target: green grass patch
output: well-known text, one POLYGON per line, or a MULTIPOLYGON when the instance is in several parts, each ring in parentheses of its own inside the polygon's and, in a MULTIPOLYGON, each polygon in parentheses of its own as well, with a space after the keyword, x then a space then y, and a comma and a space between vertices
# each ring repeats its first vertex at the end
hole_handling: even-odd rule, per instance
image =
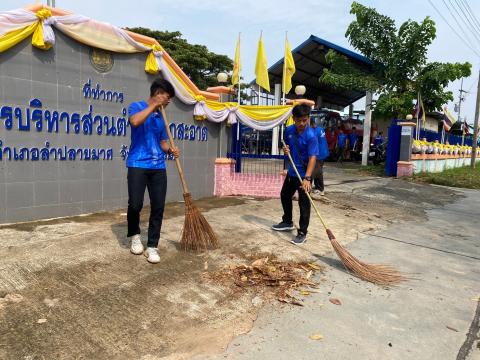
POLYGON ((476 189, 480 189, 480 163, 474 170, 470 166, 460 167, 462 168, 449 169, 439 173, 423 173, 414 175, 413 180, 422 182, 453 187, 476 189))

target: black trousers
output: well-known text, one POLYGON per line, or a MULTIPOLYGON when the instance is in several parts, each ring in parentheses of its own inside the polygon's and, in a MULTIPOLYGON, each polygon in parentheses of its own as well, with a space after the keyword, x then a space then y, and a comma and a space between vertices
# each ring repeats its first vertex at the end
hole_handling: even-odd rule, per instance
POLYGON ((144 196, 146 187, 148 189, 151 209, 149 221, 147 247, 157 247, 159 242, 164 210, 167 186, 167 178, 165 169, 155 170, 129 167, 127 176, 128 184, 128 208, 127 215, 128 229, 127 238, 140 233, 140 213, 142 209, 144 196))
POLYGON ((315 168, 312 175, 313 180, 314 184, 314 188, 320 190, 320 191, 324 191, 324 186, 323 171, 324 161, 322 160, 318 160, 317 158, 315 168))
POLYGON ((292 215, 293 207, 293 203, 292 198, 296 191, 298 191, 299 196, 298 202, 300 210, 299 233, 307 234, 308 225, 309 225, 311 205, 307 196, 301 185, 300 180, 296 177, 291 177, 287 175, 283 184, 281 192, 281 201, 284 213, 282 218, 283 222, 289 223, 293 223, 292 215))

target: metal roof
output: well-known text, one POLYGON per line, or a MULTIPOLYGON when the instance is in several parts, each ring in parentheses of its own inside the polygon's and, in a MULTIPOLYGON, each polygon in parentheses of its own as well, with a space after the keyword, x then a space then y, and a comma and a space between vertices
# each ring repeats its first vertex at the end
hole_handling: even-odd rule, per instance
MULTIPOLYGON (((295 62, 296 71, 292 79, 292 89, 287 97, 292 98, 296 96, 293 91, 296 85, 304 85, 307 91, 304 97, 312 100, 317 101, 318 96, 322 96, 322 101, 324 105, 332 105, 340 107, 345 107, 365 96, 365 92, 346 90, 339 90, 329 86, 319 83, 318 79, 323 72, 323 68, 328 67, 325 60, 325 56, 330 48, 345 56, 360 70, 370 74, 373 62, 364 56, 313 35, 311 35, 307 40, 291 51, 295 62)), ((270 88, 274 90, 274 84, 281 84, 282 80, 284 58, 282 58, 268 69, 270 84, 270 88)), ((250 83, 255 85, 255 79, 250 83)))

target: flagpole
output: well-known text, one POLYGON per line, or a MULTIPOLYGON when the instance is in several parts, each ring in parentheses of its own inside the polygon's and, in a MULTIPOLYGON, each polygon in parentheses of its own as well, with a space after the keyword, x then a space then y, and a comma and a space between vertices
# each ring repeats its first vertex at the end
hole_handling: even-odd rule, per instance
MULTIPOLYGON (((240 106, 241 102, 241 94, 240 85, 241 71, 240 60, 238 66, 239 66, 238 73, 238 106, 240 106)), ((237 119, 237 141, 241 140, 240 139, 240 122, 238 118, 237 119)), ((239 44, 239 49, 240 47, 240 42, 241 32, 239 32, 238 42, 239 44)))

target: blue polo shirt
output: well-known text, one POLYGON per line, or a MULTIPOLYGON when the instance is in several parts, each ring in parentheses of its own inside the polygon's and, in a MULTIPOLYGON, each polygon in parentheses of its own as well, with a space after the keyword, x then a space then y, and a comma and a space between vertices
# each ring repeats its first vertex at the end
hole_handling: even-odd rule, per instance
MULTIPOLYGON (((148 117, 143 124, 137 127, 131 126, 131 143, 127 160, 127 167, 132 167, 148 169, 166 169, 165 161, 166 155, 160 146, 160 140, 168 140, 168 136, 165 127, 161 113, 153 112, 148 117)), ((146 101, 139 101, 131 104, 128 109, 129 118, 139 112, 149 107, 146 101)))
POLYGON ((351 148, 353 149, 356 142, 357 142, 358 138, 357 134, 352 132, 349 136, 350 145, 350 149, 351 148))
MULTIPOLYGON (((301 177, 304 178, 306 171, 306 166, 308 165, 309 157, 313 156, 317 156, 318 150, 318 143, 316 135, 314 131, 311 127, 307 126, 304 131, 300 134, 297 133, 296 125, 291 125, 286 128, 284 133, 285 143, 289 146, 291 155, 294 163, 301 177)), ((288 175, 292 177, 297 177, 291 164, 289 164, 288 171, 288 175)))
POLYGON ((322 160, 326 159, 329 155, 329 151, 327 142, 326 137, 325 131, 321 126, 317 126, 314 130, 315 133, 317 138, 318 146, 317 160, 322 160))
POLYGON ((341 134, 338 134, 337 145, 340 147, 345 147, 347 138, 348 138, 348 135, 343 133, 339 133, 341 134))

